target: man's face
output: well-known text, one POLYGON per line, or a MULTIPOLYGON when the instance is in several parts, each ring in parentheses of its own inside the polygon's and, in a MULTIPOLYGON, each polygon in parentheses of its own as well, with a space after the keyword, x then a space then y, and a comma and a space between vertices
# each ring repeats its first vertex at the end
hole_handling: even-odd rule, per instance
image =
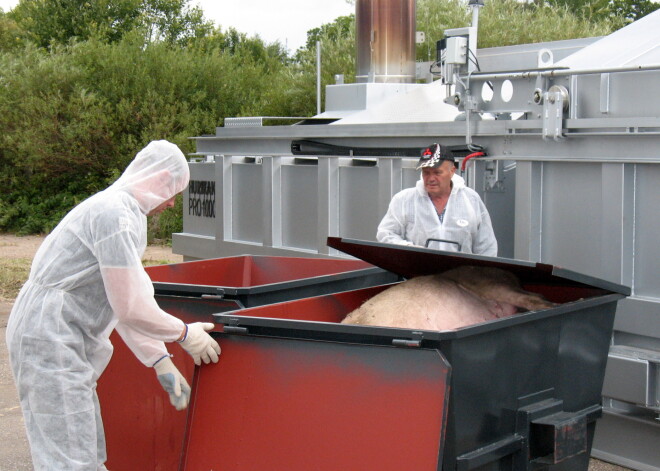
POLYGON ((153 216, 161 213, 166 209, 174 206, 176 195, 174 196, 168 200, 162 203, 147 214, 147 216, 153 216))
POLYGON ((439 167, 434 168, 422 167, 422 177, 425 190, 432 196, 438 196, 447 195, 451 189, 450 181, 455 172, 455 168, 453 163, 449 161, 443 161, 439 167))

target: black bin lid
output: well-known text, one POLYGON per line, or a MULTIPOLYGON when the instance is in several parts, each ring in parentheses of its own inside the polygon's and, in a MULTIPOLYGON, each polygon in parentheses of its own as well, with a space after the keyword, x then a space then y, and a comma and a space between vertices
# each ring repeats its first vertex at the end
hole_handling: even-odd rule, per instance
POLYGON ((553 285, 587 286, 629 296, 631 291, 628 287, 552 265, 505 258, 436 250, 423 248, 336 237, 328 237, 327 245, 379 267, 407 278, 438 273, 464 265, 492 267, 508 270, 516 275, 524 283, 533 283, 553 285))

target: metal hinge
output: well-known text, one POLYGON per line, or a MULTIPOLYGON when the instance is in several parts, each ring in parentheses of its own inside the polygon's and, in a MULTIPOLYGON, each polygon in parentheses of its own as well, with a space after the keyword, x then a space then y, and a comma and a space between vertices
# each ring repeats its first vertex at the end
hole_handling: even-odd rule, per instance
POLYGON ((542 117, 543 125, 543 129, 542 133, 543 139, 547 139, 551 138, 555 140, 560 140, 564 138, 563 129, 563 113, 568 109, 569 103, 569 97, 568 90, 564 87, 560 85, 553 85, 548 91, 543 94, 543 113, 542 117))
POLYGON ((233 326, 228 325, 224 325, 223 330, 225 333, 246 335, 249 333, 247 328, 245 327, 233 326))

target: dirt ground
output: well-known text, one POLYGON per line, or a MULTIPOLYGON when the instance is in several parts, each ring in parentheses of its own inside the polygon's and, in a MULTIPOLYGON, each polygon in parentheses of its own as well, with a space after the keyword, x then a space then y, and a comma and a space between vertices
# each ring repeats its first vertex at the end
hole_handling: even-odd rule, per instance
MULTIPOLYGON (((5 337, 8 316, 14 300, 0 298, 0 471, 27 471, 32 470, 31 460, 20 407, 11 372, 9 365, 5 337)), ((44 238, 37 236, 16 237, 12 235, 0 234, 0 257, 5 258, 32 258, 44 238)), ((145 254, 144 260, 162 263, 177 263, 183 261, 182 255, 173 254, 170 247, 158 246, 149 246, 145 254)), ((630 471, 625 468, 601 461, 593 459, 590 462, 589 471, 630 471)))

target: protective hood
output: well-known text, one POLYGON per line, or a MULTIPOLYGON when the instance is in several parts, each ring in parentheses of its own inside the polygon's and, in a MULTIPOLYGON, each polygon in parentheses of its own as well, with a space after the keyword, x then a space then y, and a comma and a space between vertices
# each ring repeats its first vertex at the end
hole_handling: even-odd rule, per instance
POLYGON ((127 191, 135 197, 143 213, 147 214, 154 209, 185 189, 189 181, 189 171, 188 164, 183 153, 176 145, 165 140, 151 141, 146 147, 139 152, 120 177, 110 188, 114 190, 127 191))

